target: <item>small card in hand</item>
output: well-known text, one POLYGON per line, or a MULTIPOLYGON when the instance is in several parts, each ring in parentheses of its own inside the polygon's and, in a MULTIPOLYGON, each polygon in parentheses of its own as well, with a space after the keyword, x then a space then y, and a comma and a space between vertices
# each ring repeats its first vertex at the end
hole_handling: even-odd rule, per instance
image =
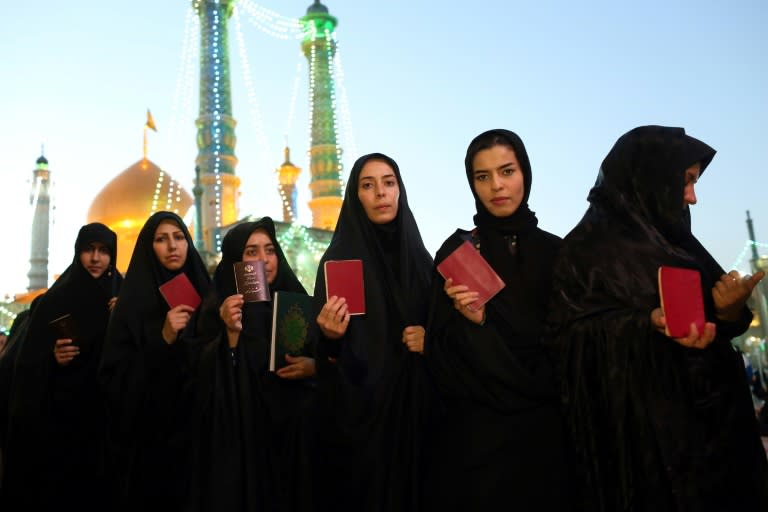
POLYGON ((196 309, 201 302, 201 298, 186 274, 182 272, 159 287, 160 292, 165 299, 171 309, 183 304, 196 309))
POLYGON ((54 330, 57 339, 71 339, 73 345, 77 345, 78 335, 78 330, 73 317, 69 314, 65 314, 49 322, 54 330))
POLYGON ((263 260, 245 260, 243 261, 234 263, 234 270, 237 292, 243 295, 245 302, 257 302, 270 301, 270 296, 269 287, 267 281, 265 268, 263 260))

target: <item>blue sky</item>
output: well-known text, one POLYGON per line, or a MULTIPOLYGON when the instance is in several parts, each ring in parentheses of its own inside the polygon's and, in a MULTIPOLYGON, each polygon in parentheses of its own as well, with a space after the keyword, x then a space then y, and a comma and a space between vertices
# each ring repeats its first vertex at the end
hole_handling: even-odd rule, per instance
MULTIPOLYGON (((643 123, 681 126, 719 151, 697 187, 699 204, 693 208, 694 232, 725 268, 733 265, 747 241, 745 210, 751 210, 758 240, 768 242, 768 207, 765 190, 764 153, 768 146, 768 4, 762 1, 650 0, 643 2, 541 0, 537 2, 476 0, 472 2, 329 0, 325 3, 340 22, 337 31, 353 137, 342 134, 348 171, 354 156, 375 151, 387 153, 399 163, 413 211, 431 253, 457 227, 471 228, 474 206, 462 169, 467 142, 483 130, 500 127, 518 132, 527 145, 534 176, 530 203, 543 228, 564 237, 587 208, 586 196, 603 158, 619 135, 643 123)), ((0 112, 0 147, 4 156, 1 210, 7 247, 0 270, 0 295, 26 290, 30 230, 29 182, 42 142, 53 174, 55 207, 49 270, 52 275, 62 272, 71 260, 74 239, 94 195, 118 173, 141 158, 145 110, 151 107, 159 132, 150 135, 149 157, 190 189, 196 153, 193 121, 197 114, 197 81, 182 62, 189 2, 178 0, 135 0, 131 2, 4 2, 0 8, 0 112), (185 84, 194 89, 194 97, 176 93, 185 84)), ((237 171, 243 180, 241 214, 281 216, 273 169, 280 164, 286 137, 292 149, 292 160, 305 170, 300 184, 299 217, 309 223, 308 162, 307 68, 295 39, 278 39, 258 30, 241 9, 240 24, 252 85, 248 87, 233 19, 230 23, 234 116, 238 120, 237 171), (263 122, 260 129, 254 120, 256 107, 263 122), (266 133, 266 155, 258 133, 266 133)), ((304 15, 310 0, 262 0, 257 4, 286 18, 304 15)))

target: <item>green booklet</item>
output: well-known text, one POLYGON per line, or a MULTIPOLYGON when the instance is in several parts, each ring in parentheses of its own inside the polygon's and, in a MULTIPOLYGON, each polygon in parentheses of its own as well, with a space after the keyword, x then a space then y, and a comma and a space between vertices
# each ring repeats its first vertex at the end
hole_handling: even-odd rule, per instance
POLYGON ((314 320, 313 315, 313 299, 310 295, 281 291, 276 291, 274 297, 271 342, 269 370, 275 371, 287 365, 284 354, 301 355, 308 337, 311 324, 314 320))

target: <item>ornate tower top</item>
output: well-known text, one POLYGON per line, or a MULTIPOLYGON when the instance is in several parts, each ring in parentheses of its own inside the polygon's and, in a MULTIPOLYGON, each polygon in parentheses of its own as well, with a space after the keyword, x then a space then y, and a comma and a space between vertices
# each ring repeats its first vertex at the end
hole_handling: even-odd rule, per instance
POLYGON ((334 60, 336 50, 335 31, 337 19, 329 14, 327 7, 316 0, 307 10, 307 14, 300 19, 304 30, 302 50, 309 63, 311 122, 310 163, 310 187, 312 198, 309 204, 313 216, 312 227, 331 230, 335 228, 342 202, 341 165, 340 161, 341 149, 337 142, 337 132, 334 60))
POLYGON ((32 291, 47 288, 48 276, 48 252, 50 217, 50 172, 48 168, 48 160, 42 155, 36 160, 36 166, 33 172, 32 187, 30 194, 30 202, 34 207, 34 211, 32 223, 30 262, 30 269, 27 275, 29 279, 28 291, 32 291))
POLYGON ((285 160, 283 164, 275 171, 278 175, 279 189, 283 205, 283 221, 289 223, 295 221, 297 191, 295 185, 302 169, 294 165, 290 160, 290 149, 286 146, 284 150, 285 160))

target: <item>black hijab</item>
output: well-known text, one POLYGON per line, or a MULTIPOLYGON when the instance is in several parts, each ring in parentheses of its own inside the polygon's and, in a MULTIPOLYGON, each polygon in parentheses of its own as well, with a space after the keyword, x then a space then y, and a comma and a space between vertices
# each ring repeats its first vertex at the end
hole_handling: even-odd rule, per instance
POLYGON ((351 171, 333 238, 319 265, 315 289, 315 303, 321 307, 326 301, 324 262, 331 260, 360 259, 363 263, 366 314, 352 317, 342 340, 319 340, 317 361, 319 420, 315 422, 322 440, 319 444, 325 466, 315 472, 318 509, 415 510, 419 508, 423 474, 422 457, 424 432, 429 414, 431 388, 428 382, 422 355, 410 352, 402 341, 404 327, 426 324, 432 259, 424 246, 417 224, 409 207, 405 188, 396 162, 384 154, 375 153, 359 157, 351 171), (397 215, 389 224, 377 225, 370 221, 358 196, 360 177, 364 167, 370 161, 384 162, 392 169, 399 188, 397 215), (338 347, 341 355, 329 350, 338 359, 332 364, 326 363, 326 351, 331 347, 338 347))
POLYGON ((347 334, 357 341, 343 345, 353 353, 353 359, 366 362, 372 377, 379 374, 379 369, 386 365, 391 350, 406 350, 400 339, 402 331, 408 325, 424 325, 431 274, 432 259, 424 246, 418 227, 408 204, 407 195, 397 162, 382 153, 372 153, 359 158, 351 170, 337 224, 332 240, 320 263, 315 290, 316 300, 325 302, 324 263, 329 260, 358 259, 363 260, 366 308, 367 314, 353 319, 347 334), (386 225, 376 225, 370 221, 358 196, 359 178, 365 164, 371 160, 383 161, 393 169, 399 187, 398 210, 395 219, 386 225))
POLYGON ((476 204, 475 222, 480 251, 507 285, 492 301, 490 307, 498 313, 497 319, 508 324, 513 332, 539 333, 541 328, 541 304, 547 299, 543 296, 533 301, 531 294, 546 293, 541 287, 541 267, 546 267, 546 273, 549 274, 551 250, 543 250, 537 239, 533 240, 529 235, 537 228, 538 220, 528 204, 532 181, 532 169, 524 143, 516 133, 502 129, 494 129, 485 132, 474 138, 468 147, 465 159, 465 173, 476 204), (522 173, 524 190, 520 205, 512 214, 505 217, 498 217, 491 214, 483 204, 474 188, 474 159, 480 151, 487 150, 498 145, 513 149, 522 173))
POLYGON ((23 339, 19 339, 9 399, 8 470, 6 478, 9 494, 22 491, 15 499, 30 506, 37 499, 53 499, 63 487, 73 491, 73 501, 63 503, 68 506, 78 503, 86 509, 85 498, 76 498, 82 491, 77 489, 82 483, 93 482, 100 468, 100 455, 104 416, 96 376, 109 316, 109 300, 118 293, 122 278, 113 266, 116 259, 116 234, 102 224, 94 223, 81 227, 76 240, 73 262, 44 295, 31 313, 26 325, 23 339), (66 366, 58 366, 52 355, 57 335, 48 322, 65 314, 71 314, 77 327, 79 354, 66 366), (93 242, 102 242, 107 248, 111 258, 110 265, 99 278, 94 279, 80 261, 81 253, 93 242), (39 483, 38 496, 28 492, 32 481, 39 483), (69 443, 58 443, 59 438, 67 439, 69 443))
POLYGON ((589 195, 590 206, 579 224, 567 235, 555 272, 556 293, 552 317, 555 345, 562 349, 563 399, 583 485, 585 507, 596 510, 723 510, 740 507, 741 499, 751 502, 760 486, 765 493, 765 459, 759 441, 741 359, 733 349, 729 339, 747 328, 751 314, 745 307, 742 320, 734 323, 717 321, 711 290, 724 271, 691 232, 689 212, 683 201, 686 169, 699 162, 703 173, 716 151, 678 127, 640 126, 621 136, 604 159, 596 183, 589 195), (716 339, 704 350, 689 349, 671 341, 651 327, 650 312, 659 306, 657 271, 661 264, 700 270, 707 319, 717 324, 716 339), (738 487, 745 489, 736 496, 731 489, 738 487))
MULTIPOLYGON (((234 263, 242 261, 244 252, 248 239, 254 231, 261 229, 265 231, 274 245, 278 261, 277 274, 273 282, 269 285, 270 295, 274 297, 274 291, 283 291, 306 294, 306 291, 298 279, 288 262, 277 239, 274 223, 270 217, 264 217, 257 221, 239 224, 230 230, 225 236, 222 242, 222 258, 215 271, 213 280, 214 286, 206 300, 201 313, 201 330, 204 336, 209 336, 224 328, 219 316, 219 307, 226 298, 237 293, 237 287, 235 281, 233 267, 234 263)), ((245 310, 264 308, 271 309, 268 304, 258 303, 246 303, 244 307, 244 330, 250 331, 253 326, 248 325, 248 319, 252 316, 245 310)), ((259 336, 264 336, 264 332, 259 332, 259 336)))
MULTIPOLYGON (((110 332, 116 328, 127 328, 134 333, 152 319, 156 320, 160 318, 160 328, 169 307, 159 291, 159 286, 182 272, 186 274, 200 296, 204 297, 208 289, 210 279, 204 264, 194 245, 190 232, 182 219, 175 212, 159 211, 151 216, 145 223, 138 236, 126 274, 124 283, 110 325, 110 332), (188 246, 186 259, 182 268, 176 271, 170 271, 163 266, 156 257, 153 246, 155 232, 160 223, 167 220, 173 221, 184 233, 188 246)), ((111 359, 112 354, 105 354, 105 358, 111 359)))

